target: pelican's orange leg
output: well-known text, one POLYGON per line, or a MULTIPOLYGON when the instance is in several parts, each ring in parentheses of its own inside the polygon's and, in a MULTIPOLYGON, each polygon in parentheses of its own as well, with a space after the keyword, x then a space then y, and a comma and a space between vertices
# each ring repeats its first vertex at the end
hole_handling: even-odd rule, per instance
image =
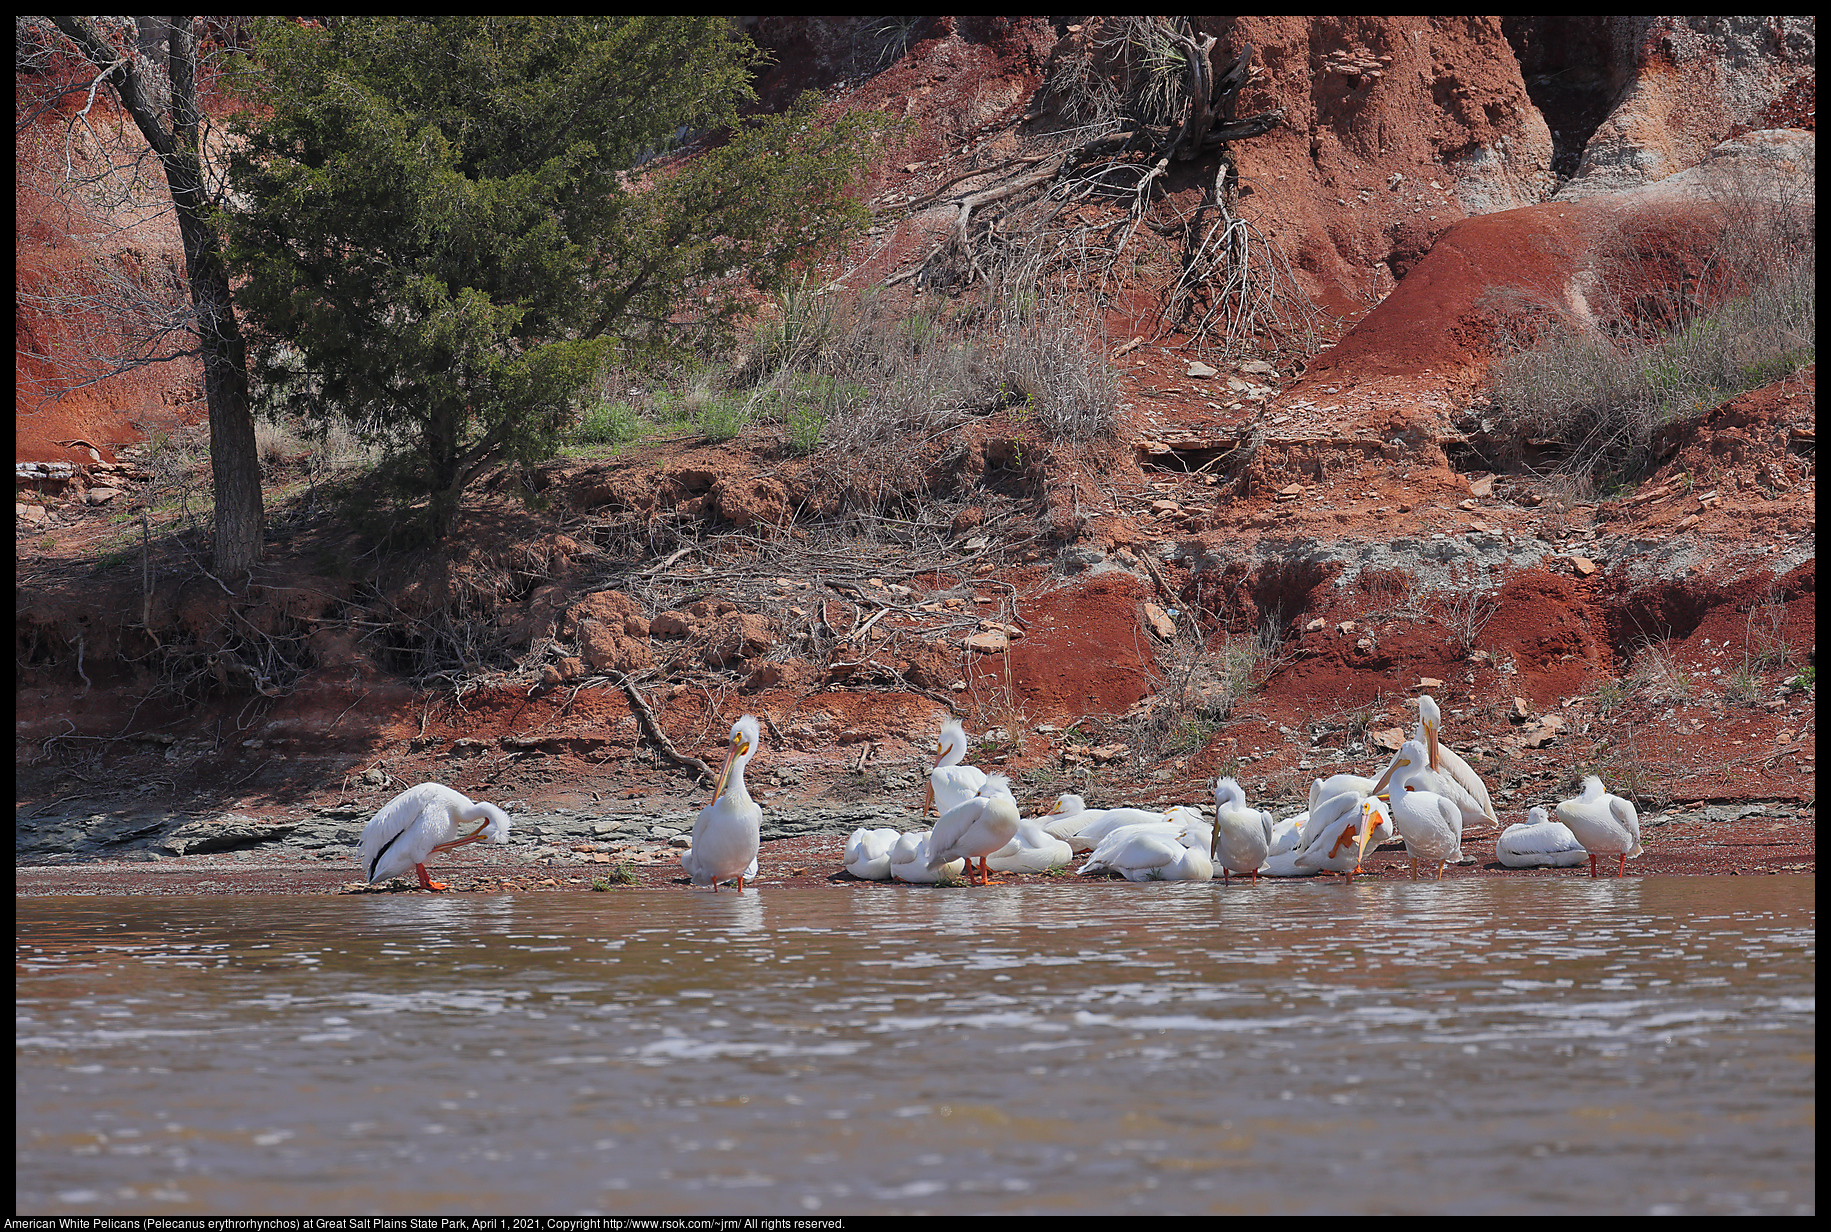
POLYGON ((449 889, 448 884, 443 882, 435 882, 430 879, 424 864, 416 864, 415 869, 422 889, 435 892, 449 889))

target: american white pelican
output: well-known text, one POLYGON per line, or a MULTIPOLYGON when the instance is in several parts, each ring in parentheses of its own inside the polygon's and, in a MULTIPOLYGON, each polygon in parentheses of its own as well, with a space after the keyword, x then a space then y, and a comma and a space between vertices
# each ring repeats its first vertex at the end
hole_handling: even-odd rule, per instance
POLYGON ((1050 813, 1037 819, 1047 834, 1059 839, 1071 840, 1082 826, 1102 818, 1107 810, 1088 810, 1082 797, 1077 794, 1065 793, 1057 797, 1050 813))
POLYGON ((1418 860, 1436 861, 1439 881, 1446 863, 1461 858, 1460 844, 1464 813, 1450 800, 1422 785, 1433 780, 1427 763, 1428 753, 1422 741, 1410 740, 1403 744, 1392 768, 1390 801, 1393 824, 1404 841, 1411 866, 1411 878, 1416 880, 1418 860))
POLYGON ((1456 751, 1440 741, 1441 711, 1433 697, 1426 694, 1419 697, 1420 718, 1412 738, 1424 740, 1429 757, 1429 765, 1432 770, 1446 775, 1464 789, 1479 808, 1483 819, 1492 824, 1499 824, 1488 791, 1482 779, 1456 751))
POLYGON ((1561 822, 1550 819, 1542 806, 1533 806, 1529 810, 1526 822, 1509 826, 1497 839, 1496 856, 1501 865, 1512 868, 1549 867, 1573 867, 1583 864, 1587 854, 1570 829, 1561 822))
POLYGON ((1297 871, 1287 874, 1271 869, 1271 875, 1306 875, 1320 872, 1341 873, 1350 881, 1359 872, 1366 848, 1388 840, 1394 835, 1389 807, 1377 797, 1343 793, 1330 801, 1343 803, 1341 810, 1320 815, 1311 813, 1299 829, 1294 847, 1295 857, 1288 862, 1297 871))
MULTIPOLYGON (((1424 791, 1443 797, 1456 807, 1464 824, 1478 827, 1485 822, 1497 822, 1490 813, 1491 805, 1483 804, 1487 793, 1483 786, 1481 799, 1449 772, 1447 758, 1436 764, 1430 760, 1431 733, 1435 730, 1434 721, 1430 724, 1420 723, 1421 734, 1415 734, 1411 741, 1420 747, 1417 762, 1409 767, 1413 791, 1424 791)), ((1403 755, 1403 746, 1389 763, 1370 794, 1378 795, 1387 792, 1403 755)), ((1446 747, 1438 746, 1439 753, 1454 756, 1446 747)), ((1430 711, 1435 712, 1434 701, 1430 711)))
POLYGON ((893 828, 860 828, 855 830, 849 838, 845 849, 844 866, 851 875, 862 880, 889 880, 891 852, 902 833, 893 828))
POLYGON ((458 791, 432 781, 406 789, 381 808, 366 824, 361 839, 362 863, 369 883, 415 872, 423 889, 439 892, 448 888, 446 883, 430 881, 424 862, 434 854, 483 839, 505 844, 511 824, 509 816, 495 804, 474 801, 458 791))
POLYGON ((986 782, 987 775, 977 768, 961 763, 967 752, 967 740, 961 721, 951 718, 941 729, 937 751, 937 762, 929 777, 923 812, 925 818, 931 808, 939 815, 977 795, 986 782))
POLYGON ((1009 790, 1009 781, 1002 773, 988 776, 976 795, 949 809, 938 818, 930 838, 929 864, 932 871, 956 859, 966 859, 968 882, 972 884, 973 862, 978 860, 981 883, 990 883, 985 859, 1003 847, 1016 835, 1021 819, 1017 805, 1009 790))
POLYGON ((699 813, 693 829, 691 847, 681 854, 681 862, 693 885, 712 884, 715 893, 719 882, 736 878, 737 889, 743 891, 745 878, 755 878, 760 840, 761 809, 750 797, 744 779, 745 766, 758 747, 759 724, 752 715, 743 715, 734 725, 729 735, 727 755, 711 803, 699 813))
POLYGON ((1037 819, 1021 819, 1014 838, 985 860, 988 869, 1001 872, 1043 872, 1072 863, 1074 852, 1069 843, 1048 833, 1037 819))
POLYGON ((1274 824, 1272 839, 1266 860, 1259 870, 1262 874, 1275 877, 1311 876, 1318 870, 1298 868, 1295 861, 1304 852, 1298 841, 1302 838, 1302 828, 1308 817, 1308 813, 1300 813, 1274 824))
POLYGON ((1582 793, 1579 797, 1556 804, 1557 818, 1567 826, 1588 854, 1592 878, 1596 876, 1596 856, 1601 855, 1618 855, 1618 877, 1624 875, 1626 859, 1642 856, 1637 811, 1632 803, 1624 798, 1608 793, 1599 777, 1591 775, 1584 778, 1582 793))
POLYGON ((929 868, 930 832, 911 832, 902 834, 892 849, 890 860, 890 872, 893 879, 914 884, 932 884, 945 880, 950 881, 959 876, 964 867, 964 861, 957 860, 933 869, 929 868))
POLYGON ((1344 793, 1351 793, 1358 796, 1375 795, 1378 779, 1346 773, 1331 775, 1326 779, 1313 779, 1309 792, 1308 803, 1313 812, 1326 800, 1344 793))
POLYGON ((1170 817, 1167 813, 1128 807, 1098 810, 1099 817, 1080 826, 1073 834, 1064 836, 1077 853, 1092 851, 1109 834, 1118 829, 1138 825, 1166 825, 1170 817))
POLYGON ((1077 873, 1084 875, 1106 872, 1117 873, 1134 882, 1152 880, 1175 881, 1208 881, 1213 877, 1213 864, 1207 849, 1209 836, 1191 835, 1193 842, 1180 841, 1175 830, 1162 825, 1123 826, 1107 834, 1077 873))
POLYGON ((1249 808, 1245 795, 1235 779, 1223 776, 1216 781, 1214 791, 1217 813, 1213 826, 1211 858, 1226 883, 1232 870, 1247 874, 1255 881, 1270 852, 1275 821, 1269 813, 1249 808))

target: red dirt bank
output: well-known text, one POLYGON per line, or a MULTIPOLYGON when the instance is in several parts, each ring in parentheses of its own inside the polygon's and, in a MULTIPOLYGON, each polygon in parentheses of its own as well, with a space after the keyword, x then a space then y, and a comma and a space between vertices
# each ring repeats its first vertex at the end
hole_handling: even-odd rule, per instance
MULTIPOLYGON (((697 659, 644 687, 680 750, 707 756, 737 712, 755 711, 771 725, 758 773, 787 769, 778 804, 871 789, 877 768, 915 766, 953 702, 975 733, 1008 729, 997 749, 1028 807, 1056 790, 1081 789, 1093 804, 1203 799, 1215 773, 1236 773, 1259 805, 1289 814, 1312 774, 1375 760, 1369 733, 1411 725, 1421 680, 1455 718, 1451 739, 1489 777, 1507 822, 1594 770, 1641 799, 1643 816, 1701 802, 1786 801, 1750 824, 1651 829, 1638 874, 1785 871, 1814 867, 1815 692, 1785 688, 1815 644, 1815 369, 1669 426, 1657 471, 1634 492, 1590 502, 1523 474, 1491 477, 1474 462, 1470 403, 1492 345, 1482 299, 1498 285, 1563 295, 1611 204, 1554 202, 1489 214, 1488 190, 1523 204, 1550 164, 1548 133, 1494 20, 1247 18, 1225 34, 1253 40, 1267 69, 1241 110, 1286 107, 1292 122, 1241 153, 1248 207, 1293 250, 1310 291, 1348 316, 1339 339, 1294 380, 1286 363, 1268 401, 1187 374, 1196 351, 1170 336, 1117 359, 1130 433, 1117 459, 1055 455, 1004 420, 961 429, 973 467, 949 499, 982 511, 985 543, 926 573, 880 578, 912 589, 895 607, 960 601, 944 611, 885 611, 859 644, 804 650, 867 624, 867 558, 852 600, 801 575, 780 593, 724 591, 709 570, 696 593, 773 622, 773 646, 713 670, 697 659), (1275 619, 1288 629, 1258 687, 1154 761, 1139 758, 1140 704, 1176 694, 1179 645, 1154 631, 1148 602, 1187 636, 1193 610, 1215 615, 1210 653, 1275 619), (1006 654, 965 650, 961 636, 989 621, 1023 633, 1006 654), (1363 80, 1339 68, 1361 52, 1420 57, 1363 80), (1080 750, 1118 744, 1128 752, 1099 764, 1080 750), (1011 453, 1044 459, 1022 474, 1004 465, 1011 453), (1481 169, 1505 137, 1504 169, 1481 169), (1652 649, 1679 674, 1661 684, 1652 649), (1472 590, 1491 606, 1452 610, 1472 590)), ((377 806, 407 783, 436 778, 475 795, 570 807, 641 797, 658 809, 704 803, 680 773, 657 763, 624 694, 578 666, 589 653, 563 615, 604 582, 587 529, 613 524, 631 491, 690 538, 749 528, 759 502, 792 500, 797 475, 761 441, 714 449, 673 441, 640 458, 546 468, 555 517, 482 492, 451 562, 418 561, 414 577, 371 579, 394 612, 329 567, 367 549, 322 525, 302 524, 270 547, 256 602, 236 611, 172 544, 155 547, 151 624, 169 644, 235 624, 239 654, 262 636, 298 636, 312 666, 269 697, 219 653, 190 666, 219 680, 174 703, 152 698, 138 554, 115 519, 139 500, 131 477, 113 506, 52 498, 45 524, 19 527, 16 728, 21 816, 55 808, 279 817, 311 805, 377 806), (535 580, 491 609, 457 613, 517 642, 521 668, 455 692, 417 693, 394 669, 412 638, 458 610, 444 602, 519 568, 535 580)), ((965 19, 931 29, 881 73, 833 72, 835 106, 898 103, 920 122, 915 144, 886 161, 876 191, 915 194, 1010 150, 1058 33, 1034 20, 990 25, 965 19)), ((349 870, 191 856, 164 864, 21 870, 19 893, 334 890, 349 870)), ((192 378, 109 401, 20 417, 19 458, 87 459, 52 440, 127 441, 156 414, 200 414, 192 378)), ((839 880, 838 837, 767 845, 763 883, 882 890, 839 880)), ((458 887, 580 888, 591 865, 454 876, 458 887)), ((704 651, 707 626, 685 639, 621 633, 663 667, 704 651)), ((901 220, 881 259, 917 251, 926 222, 901 220)), ((807 38, 803 74, 850 44, 807 38)), ((770 575, 769 546, 726 567, 770 575)), ((22 348, 57 345, 22 314, 22 348)), ((21 279, 46 261, 21 235, 21 279)), ((673 885, 667 863, 642 869, 643 885, 673 885)), ((1153 332, 1116 313, 1113 337, 1153 332)), ((1192 180, 1170 204, 1188 207, 1203 190, 1192 180)))

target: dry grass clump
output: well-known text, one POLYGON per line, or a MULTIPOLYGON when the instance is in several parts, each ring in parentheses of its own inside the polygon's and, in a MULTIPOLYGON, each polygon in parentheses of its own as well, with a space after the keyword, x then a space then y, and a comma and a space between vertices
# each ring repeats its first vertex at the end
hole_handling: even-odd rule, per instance
POLYGON ((1114 435, 1118 424, 1116 387, 1103 357, 1103 340, 1093 336, 1069 302, 1031 296, 1023 306, 1000 308, 969 304, 894 307, 881 295, 825 301, 804 288, 784 298, 760 334, 744 375, 755 382, 747 403, 760 420, 782 423, 789 448, 812 456, 814 470, 832 507, 876 510, 921 487, 924 476, 944 455, 950 431, 974 419, 1004 410, 1048 441, 1086 442, 1114 435))
POLYGON ((1158 648, 1156 658, 1162 666, 1159 690, 1131 710, 1122 727, 1122 738, 1145 759, 1154 760, 1191 753, 1205 746, 1218 731, 1240 701, 1262 686, 1283 660, 1279 650, 1283 628, 1276 620, 1267 620, 1257 632, 1243 637, 1221 633, 1205 638, 1190 617, 1179 626, 1176 639, 1158 648))
POLYGON ((1563 304, 1513 293, 1492 295, 1485 305, 1495 317, 1500 355, 1490 369, 1488 391, 1498 422, 1494 437, 1511 443, 1502 464, 1520 463, 1528 441, 1561 452, 1558 471, 1591 479, 1591 486, 1642 475, 1653 465, 1648 446, 1659 427, 1677 418, 1707 410, 1733 394, 1774 381, 1815 358, 1815 188, 1809 155, 1802 166, 1740 158, 1717 172, 1697 210, 1625 220, 1600 250, 1586 319, 1563 304))

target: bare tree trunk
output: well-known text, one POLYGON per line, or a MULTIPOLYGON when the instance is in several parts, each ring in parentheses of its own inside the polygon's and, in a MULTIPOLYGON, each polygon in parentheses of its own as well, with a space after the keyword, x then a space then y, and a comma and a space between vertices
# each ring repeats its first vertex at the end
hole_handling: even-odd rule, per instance
POLYGON ((197 48, 192 18, 185 16, 151 19, 163 25, 167 49, 167 72, 143 56, 140 41, 124 28, 109 32, 90 17, 55 16, 50 19, 98 70, 99 81, 112 87, 163 166, 177 214, 204 363, 204 387, 211 430, 211 456, 215 495, 214 567, 225 579, 243 579, 261 557, 263 511, 259 464, 246 377, 246 348, 233 308, 230 281, 211 217, 213 206, 204 173, 200 143, 201 117, 196 76, 197 48))

